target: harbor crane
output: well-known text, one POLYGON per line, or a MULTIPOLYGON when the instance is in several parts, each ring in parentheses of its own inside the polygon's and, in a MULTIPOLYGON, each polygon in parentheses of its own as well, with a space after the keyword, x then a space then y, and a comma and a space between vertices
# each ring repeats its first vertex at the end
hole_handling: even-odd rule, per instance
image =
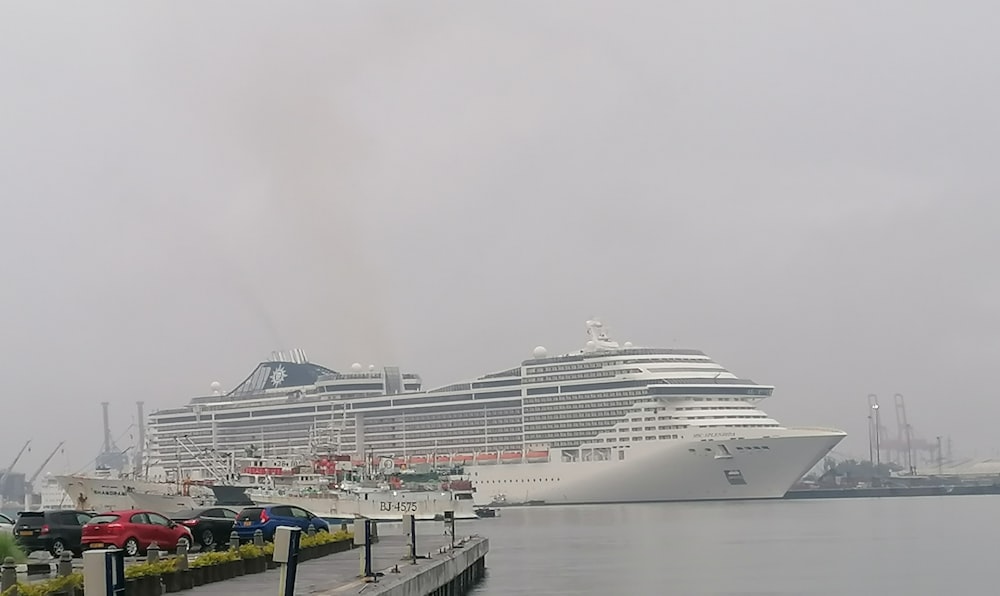
POLYGON ((896 443, 897 453, 901 452, 905 445, 905 460, 907 469, 910 475, 916 476, 916 468, 912 444, 912 428, 907 420, 904 399, 901 394, 897 393, 894 396, 896 420, 897 424, 897 441, 896 443))
POLYGON ((0 473, 0 489, 1 491, 7 476, 13 469, 28 448, 31 442, 30 438, 23 446, 9 466, 0 473))
POLYGON ((34 482, 51 460, 60 450, 66 441, 60 441, 53 451, 48 455, 42 463, 25 483, 24 482, 25 499, 24 503, 25 511, 31 511, 31 498, 33 490, 34 482))

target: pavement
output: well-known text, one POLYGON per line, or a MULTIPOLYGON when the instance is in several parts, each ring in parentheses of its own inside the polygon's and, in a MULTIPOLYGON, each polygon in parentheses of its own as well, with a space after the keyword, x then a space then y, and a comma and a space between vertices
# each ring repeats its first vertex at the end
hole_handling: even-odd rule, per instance
MULTIPOLYGON (((362 574, 361 557, 364 550, 359 548, 304 562, 298 565, 294 595, 299 596, 322 594, 330 596, 341 594, 357 594, 367 583, 358 577, 362 574)), ((237 593, 243 596, 272 595, 277 592, 279 585, 279 570, 275 569, 259 574, 247 575, 198 587, 183 593, 193 596, 230 596, 237 593)), ((383 582, 402 577, 420 567, 420 561, 415 565, 404 559, 408 550, 405 535, 383 535, 381 525, 379 542, 372 547, 372 570, 385 573, 383 582), (393 572, 394 567, 398 568, 399 574, 393 572)), ((428 528, 422 535, 420 525, 417 534, 417 548, 419 556, 444 557, 438 552, 442 547, 450 545, 450 537, 443 535, 442 524, 434 524, 435 532, 428 528)))

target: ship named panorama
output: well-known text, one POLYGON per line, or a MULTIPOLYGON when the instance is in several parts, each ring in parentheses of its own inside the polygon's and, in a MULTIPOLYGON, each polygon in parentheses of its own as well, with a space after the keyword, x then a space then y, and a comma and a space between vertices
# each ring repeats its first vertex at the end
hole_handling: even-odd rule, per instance
POLYGON ((261 448, 272 454, 308 450, 317 435, 330 437, 341 453, 352 453, 356 464, 375 458, 390 467, 417 465, 460 466, 475 489, 475 503, 590 503, 779 498, 846 436, 837 429, 784 427, 757 407, 775 389, 734 375, 699 350, 637 347, 612 341, 600 321, 587 321, 588 338, 582 351, 551 357, 542 346, 517 366, 432 390, 420 391, 420 377, 392 367, 363 371, 356 363, 350 372, 337 372, 308 362, 302 352, 264 362, 231 393, 195 398, 187 407, 155 412, 150 416, 151 456, 165 468, 192 478, 209 471, 196 452, 232 453, 261 448))

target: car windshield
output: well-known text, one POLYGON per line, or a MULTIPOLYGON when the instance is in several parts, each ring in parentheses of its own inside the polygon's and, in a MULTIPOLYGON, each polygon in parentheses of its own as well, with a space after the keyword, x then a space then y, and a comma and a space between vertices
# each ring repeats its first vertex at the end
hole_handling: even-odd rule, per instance
POLYGON ((88 524, 105 524, 113 522, 119 519, 119 515, 97 515, 89 520, 88 524))

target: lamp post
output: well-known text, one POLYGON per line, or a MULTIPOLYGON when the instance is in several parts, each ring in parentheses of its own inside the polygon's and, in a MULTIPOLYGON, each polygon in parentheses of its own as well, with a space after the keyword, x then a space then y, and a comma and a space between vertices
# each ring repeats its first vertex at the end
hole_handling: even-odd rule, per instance
POLYGON ((876 472, 880 465, 880 430, 879 409, 879 405, 876 401, 872 406, 874 414, 874 434, 875 446, 874 444, 875 452, 875 464, 876 472))
POLYGON ((867 417, 868 423, 869 463, 874 464, 874 443, 873 420, 873 416, 870 409, 867 417))

